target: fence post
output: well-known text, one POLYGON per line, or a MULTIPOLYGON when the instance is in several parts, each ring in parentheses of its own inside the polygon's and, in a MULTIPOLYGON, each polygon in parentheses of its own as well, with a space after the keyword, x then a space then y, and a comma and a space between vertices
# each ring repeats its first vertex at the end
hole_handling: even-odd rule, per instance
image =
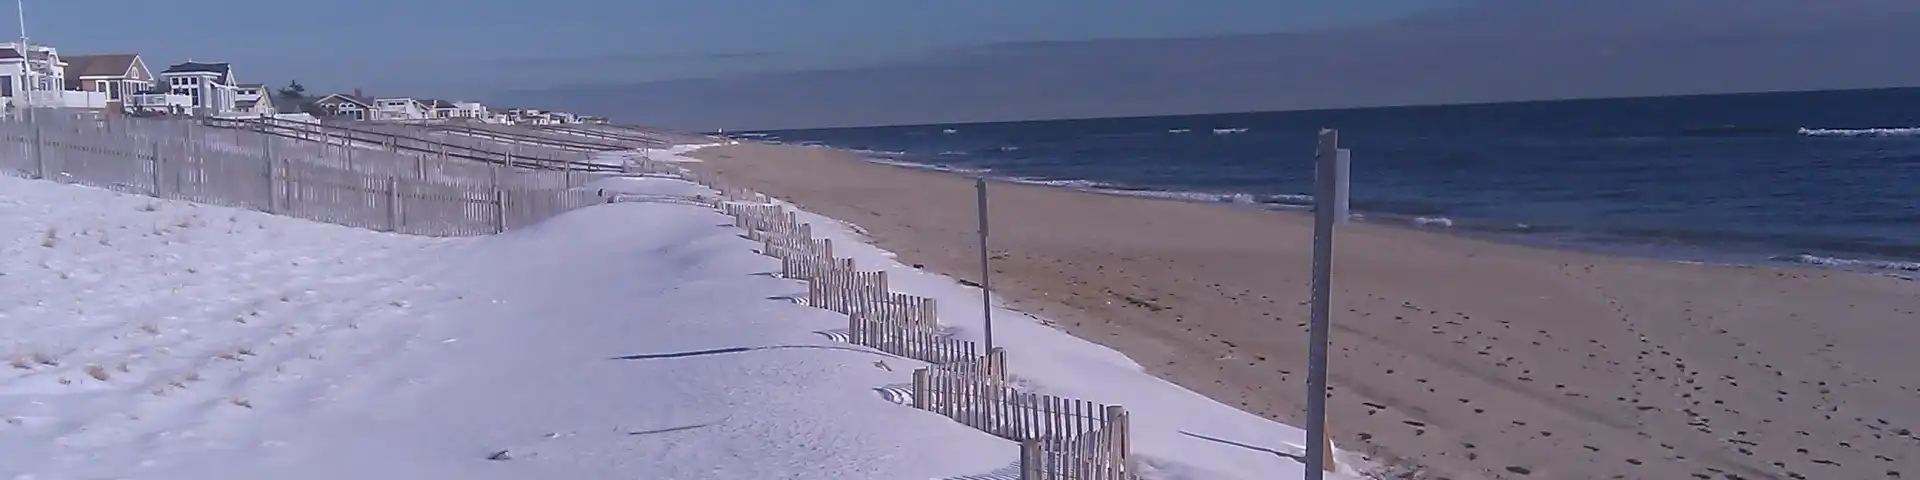
POLYGON ((1043 463, 1044 463, 1040 442, 1034 439, 1021 440, 1019 463, 1019 480, 1042 480, 1043 463))
POLYGON ((277 184, 276 171, 276 163, 272 154, 271 145, 271 140, 269 137, 264 143, 265 154, 264 156, 266 176, 266 193, 268 197, 268 213, 277 214, 281 211, 280 197, 276 191, 277 184))
POLYGON ((1308 397, 1306 480, 1321 480, 1326 472, 1334 471, 1330 443, 1326 429, 1327 368, 1329 344, 1331 280, 1334 242, 1333 230, 1338 222, 1333 204, 1338 194, 1338 134, 1336 130, 1322 129, 1319 134, 1316 158, 1316 182, 1314 194, 1314 228, 1309 326, 1308 397))
POLYGON ((1005 363, 1005 352, 1003 347, 992 347, 987 349, 985 360, 985 373, 992 379, 1003 382, 1007 380, 1007 375, 1005 363))
POLYGON ((427 178, 426 157, 425 153, 420 155, 416 156, 416 178, 424 182, 427 178))
POLYGON ((506 231, 508 226, 508 211, 507 213, 508 203, 507 194, 505 190, 495 188, 495 201, 497 208, 497 233, 502 233, 506 231))
POLYGON ((51 174, 44 152, 44 144, 41 125, 33 111, 29 106, 27 114, 28 121, 33 129, 33 138, 32 153, 36 166, 36 179, 52 179, 58 182, 57 176, 51 174))
POLYGON ((912 406, 917 409, 927 410, 930 402, 927 397, 930 395, 929 388, 929 380, 930 370, 923 368, 914 371, 912 379, 912 406))
POLYGON ((159 139, 151 142, 151 179, 153 187, 153 196, 160 198, 165 198, 162 194, 162 174, 163 164, 160 143, 159 139))
POLYGON ((388 189, 389 215, 389 232, 400 233, 403 223, 403 215, 399 185, 399 180, 397 176, 389 176, 387 184, 388 189))

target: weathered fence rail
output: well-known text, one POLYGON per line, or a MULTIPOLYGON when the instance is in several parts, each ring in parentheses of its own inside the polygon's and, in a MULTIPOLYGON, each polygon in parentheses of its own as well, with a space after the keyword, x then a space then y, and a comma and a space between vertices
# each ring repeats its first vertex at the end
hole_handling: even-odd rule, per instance
POLYGON ((191 122, 136 118, 92 119, 46 113, 29 120, 0 120, 0 139, 8 153, 0 156, 0 174, 93 186, 135 194, 241 208, 349 226, 415 235, 462 236, 491 234, 525 226, 571 209, 604 202, 595 192, 565 188, 588 178, 564 172, 492 168, 471 168, 447 164, 423 165, 414 158, 383 152, 361 152, 358 158, 344 159, 300 141, 255 132, 196 129, 191 122))

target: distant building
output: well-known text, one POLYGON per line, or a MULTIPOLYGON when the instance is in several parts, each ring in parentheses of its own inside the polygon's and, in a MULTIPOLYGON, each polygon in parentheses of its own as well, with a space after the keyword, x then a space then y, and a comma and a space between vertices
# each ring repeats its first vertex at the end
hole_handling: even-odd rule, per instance
POLYGON ((131 108, 129 97, 139 92, 146 91, 154 86, 155 77, 138 54, 126 53, 79 55, 65 57, 64 77, 66 90, 72 91, 95 92, 104 95, 104 107, 109 109, 126 110, 131 108))
POLYGON ((269 117, 276 116, 279 112, 274 102, 271 90, 263 84, 241 84, 236 86, 235 114, 247 116, 269 117))
POLYGON ((459 109, 455 102, 435 99, 431 99, 423 102, 426 106, 429 113, 428 117, 432 119, 439 120, 458 118, 459 109))
POLYGON ((374 109, 373 102, 354 94, 331 94, 314 101, 315 107, 324 114, 329 117, 360 121, 369 120, 374 109))
POLYGON ((66 90, 67 84, 65 75, 68 64, 60 56, 55 48, 50 46, 29 44, 23 47, 20 43, 0 43, 0 101, 5 101, 5 108, 11 111, 30 106, 37 108, 77 108, 100 109, 105 107, 106 93, 100 93, 66 90))
POLYGON ((372 115, 368 120, 381 121, 414 121, 428 119, 431 115, 429 107, 421 101, 408 97, 389 97, 374 100, 372 115))
POLYGON ((457 110, 455 117, 460 118, 483 120, 488 119, 491 115, 487 106, 478 102, 455 102, 454 104, 457 110))
POLYGON ((171 66, 159 74, 172 93, 187 95, 196 115, 226 116, 236 112, 238 99, 237 86, 231 65, 223 62, 214 63, 189 61, 171 66))

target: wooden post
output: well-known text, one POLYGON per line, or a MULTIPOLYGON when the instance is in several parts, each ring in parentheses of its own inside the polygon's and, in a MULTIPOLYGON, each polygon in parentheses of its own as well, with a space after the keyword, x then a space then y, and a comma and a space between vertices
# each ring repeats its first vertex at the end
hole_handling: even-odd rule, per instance
POLYGON ((912 379, 912 406, 918 409, 927 410, 930 403, 928 397, 930 396, 929 381, 930 370, 923 368, 914 371, 912 379))
POLYGON ((51 173, 45 155, 41 124, 35 118, 32 107, 28 107, 27 117, 33 129, 32 146, 32 155, 36 164, 36 179, 52 179, 58 183, 58 176, 51 173))
POLYGON ((495 202, 497 206, 497 232, 502 233, 506 231, 508 227, 508 196, 505 190, 495 188, 495 202))
POLYGON ((1003 347, 994 347, 986 349, 984 372, 990 379, 1003 382, 1007 380, 1007 375, 1005 363, 1005 352, 1003 347))
POLYGON ((387 184, 388 189, 389 215, 389 232, 400 233, 403 222, 403 214, 401 204, 401 198, 399 187, 399 178, 394 176, 389 176, 387 184))
POLYGON ((277 193, 276 163, 271 153, 270 141, 268 143, 265 158, 265 166, 267 187, 265 191, 268 197, 268 213, 275 214, 279 214, 282 208, 280 197, 277 193))
POLYGON ((151 148, 151 179, 153 186, 153 196, 160 198, 164 198, 162 195, 162 170, 164 166, 162 158, 160 143, 158 140, 153 140, 151 148))
POLYGON ((1316 155, 1316 187, 1314 193, 1314 228, 1309 317, 1308 414, 1306 429, 1308 434, 1306 480, 1322 480, 1325 472, 1335 471, 1326 425, 1327 370, 1329 344, 1331 279, 1336 218, 1334 203, 1338 193, 1338 132, 1324 128, 1319 135, 1319 144, 1316 155))
POLYGON ((1019 473, 1019 480, 1044 480, 1043 474, 1044 470, 1044 457, 1039 440, 1029 438, 1020 442, 1019 473))

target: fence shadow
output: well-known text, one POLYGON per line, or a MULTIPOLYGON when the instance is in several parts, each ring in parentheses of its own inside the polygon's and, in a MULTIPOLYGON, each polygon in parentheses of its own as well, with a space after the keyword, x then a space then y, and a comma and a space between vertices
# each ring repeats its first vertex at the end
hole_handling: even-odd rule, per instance
POLYGON ((1178 433, 1191 437, 1212 442, 1258 451, 1284 457, 1305 465, 1305 451, 1296 447, 1285 451, 1240 442, 1184 431, 1178 433))
POLYGON ((872 350, 832 345, 776 345, 772 346, 735 347, 679 352, 648 354, 639 354, 613 357, 609 360, 648 360, 682 358, 760 351, 790 349, 808 349, 837 350, 884 356, 891 358, 895 356, 882 352, 877 352, 872 350))

